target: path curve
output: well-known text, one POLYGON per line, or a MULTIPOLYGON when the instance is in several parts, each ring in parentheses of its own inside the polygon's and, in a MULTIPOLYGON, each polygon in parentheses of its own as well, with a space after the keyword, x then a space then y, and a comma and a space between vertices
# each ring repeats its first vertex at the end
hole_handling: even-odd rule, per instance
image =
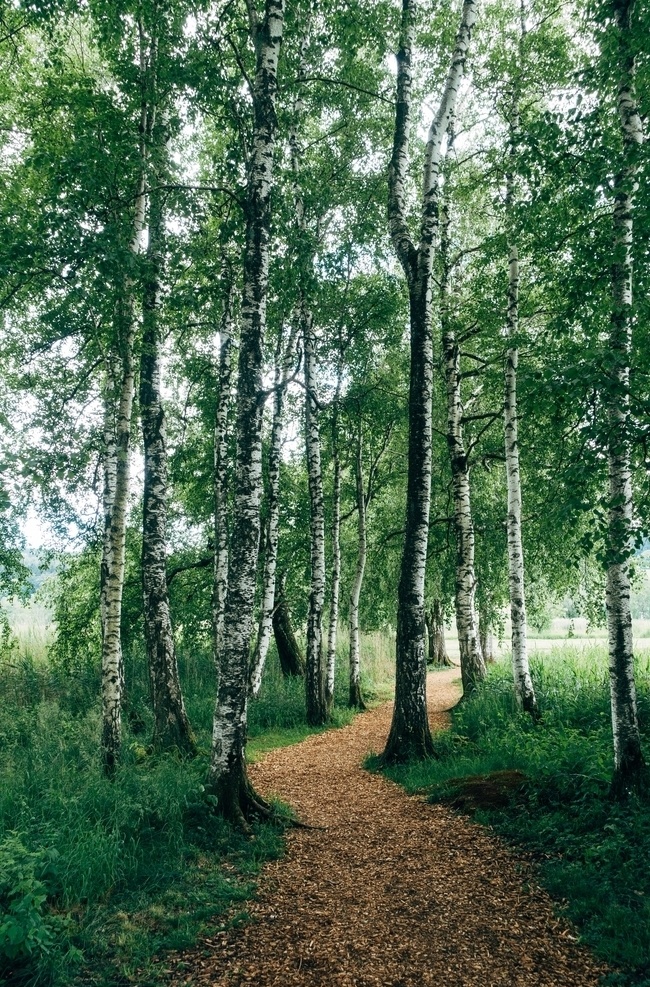
MULTIPOLYGON (((380 987, 511 987, 596 987, 603 969, 577 941, 571 926, 555 917, 551 900, 534 884, 530 868, 483 828, 441 806, 428 805, 381 776, 368 774, 361 766, 367 751, 380 751, 388 733, 392 707, 390 703, 356 717, 350 726, 309 737, 298 745, 273 751, 250 769, 255 786, 265 795, 276 795, 293 806, 302 820, 325 829, 288 831, 286 856, 263 867, 257 899, 250 904, 252 923, 204 938, 194 954, 183 954, 184 974, 174 983, 226 987, 380 987)), ((445 727, 447 710, 458 699, 457 668, 431 674, 428 687, 432 729, 445 727)))

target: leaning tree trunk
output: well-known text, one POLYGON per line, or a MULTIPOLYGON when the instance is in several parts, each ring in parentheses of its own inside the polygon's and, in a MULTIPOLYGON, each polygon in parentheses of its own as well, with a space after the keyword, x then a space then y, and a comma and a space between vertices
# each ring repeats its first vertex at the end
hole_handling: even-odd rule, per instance
POLYGON ((445 209, 441 238, 442 272, 440 288, 442 343, 446 382, 447 410, 447 441, 451 466, 456 546, 455 606, 463 692, 468 697, 487 674, 481 649, 475 602, 476 579, 475 572, 475 540, 470 495, 469 466, 462 425, 463 413, 461 390, 460 351, 449 310, 449 215, 445 209))
MULTIPOLYGON (((517 245, 510 236, 508 277, 507 334, 510 345, 506 353, 504 413, 507 490, 507 523, 508 573, 512 638, 512 663, 515 693, 520 707, 535 719, 538 717, 538 708, 528 662, 525 593, 525 575, 522 534, 521 505, 521 489, 518 440, 517 385, 518 350, 516 344, 519 325, 519 258, 517 245)), ((510 125, 510 157, 514 162, 519 131, 519 83, 514 88, 510 125)), ((512 167, 506 177, 506 219, 510 223, 515 195, 514 173, 512 167)), ((525 24, 523 8, 520 39, 524 39, 525 24)), ((524 49, 520 41, 520 53, 524 49)))
POLYGON ((305 421, 310 513, 311 579, 307 627, 306 668, 306 703, 307 723, 312 726, 320 726, 327 722, 328 710, 325 692, 322 631, 322 616, 325 593, 325 533, 323 489, 321 465, 313 331, 311 313, 303 302, 300 314, 303 332, 305 391, 305 421))
POLYGON ((416 0, 403 0, 400 43, 397 59, 397 99, 393 150, 389 170, 389 226, 393 246, 406 275, 409 291, 411 355, 410 366, 408 466, 406 524, 398 594, 395 701, 391 729, 382 759, 387 762, 425 757, 434 751, 427 715, 424 592, 430 502, 433 365, 431 314, 434 244, 438 224, 439 186, 443 139, 452 116, 475 15, 475 0, 464 0, 461 22, 440 106, 431 123, 426 148, 419 246, 415 247, 407 226, 407 198, 409 143, 412 89, 412 51, 415 40, 416 0))
POLYGON ((218 384, 219 388, 214 426, 214 476, 213 485, 214 507, 214 556, 212 606, 213 650, 216 671, 218 676, 223 643, 225 606, 228 584, 229 543, 228 518, 228 466, 229 420, 233 375, 233 310, 234 278, 229 270, 226 274, 226 286, 220 332, 220 343, 218 384))
POLYGON ((357 566, 350 596, 349 623, 349 704, 350 708, 366 709, 361 692, 360 671, 360 652, 359 607, 367 556, 366 503, 363 480, 363 440, 361 426, 359 424, 356 470, 356 492, 358 527, 358 545, 357 566))
POLYGON ((281 670, 285 677, 298 677, 305 675, 305 662, 294 634, 288 604, 286 598, 286 574, 282 574, 279 582, 276 605, 273 612, 273 629, 281 670))
POLYGON ((196 745, 186 712, 180 683, 171 616, 167 577, 167 534, 168 477, 164 411, 160 390, 160 281, 163 262, 164 238, 164 217, 160 191, 150 191, 149 239, 147 252, 148 270, 143 296, 143 333, 140 366, 140 410, 143 434, 144 468, 142 572, 145 632, 154 719, 153 745, 154 751, 175 750, 192 755, 196 753, 196 745))
POLYGON ((279 534, 279 492, 282 432, 284 423, 284 403, 288 378, 285 354, 285 369, 280 368, 280 353, 276 358, 273 420, 268 462, 269 482, 269 490, 268 501, 269 513, 264 562, 262 598, 258 635, 251 666, 250 692, 252 696, 257 696, 260 688, 272 631, 276 592, 276 575, 279 534))
POLYGON ((629 374, 631 361, 633 265, 633 218, 643 135, 641 118, 637 107, 634 81, 635 64, 631 40, 631 0, 613 5, 619 40, 618 114, 623 138, 623 159, 621 168, 615 179, 614 234, 612 276, 612 305, 609 342, 611 374, 605 390, 608 431, 609 504, 608 517, 608 556, 606 594, 609 642, 610 686, 614 749, 613 793, 620 797, 647 784, 647 771, 642 754, 636 700, 630 592, 630 558, 633 552, 633 501, 631 475, 629 392, 629 374))
POLYGON ((259 21, 253 3, 248 4, 256 55, 256 71, 251 93, 254 119, 248 174, 244 260, 244 282, 241 315, 241 337, 238 370, 234 507, 219 686, 214 717, 211 761, 206 782, 207 791, 216 798, 219 812, 246 830, 249 818, 257 814, 268 815, 271 809, 255 794, 247 774, 245 754, 250 651, 259 542, 262 483, 262 368, 268 282, 274 139, 276 125, 275 100, 277 85, 277 67, 283 32, 284 0, 266 0, 264 20, 259 21))
POLYGON ((341 469, 338 428, 339 422, 339 408, 341 381, 341 367, 340 362, 333 408, 332 431, 332 449, 334 476, 333 481, 333 495, 332 504, 333 508, 332 527, 332 568, 328 638, 325 694, 328 711, 332 708, 334 696, 336 659, 341 572, 341 554, 340 539, 341 517, 341 469))

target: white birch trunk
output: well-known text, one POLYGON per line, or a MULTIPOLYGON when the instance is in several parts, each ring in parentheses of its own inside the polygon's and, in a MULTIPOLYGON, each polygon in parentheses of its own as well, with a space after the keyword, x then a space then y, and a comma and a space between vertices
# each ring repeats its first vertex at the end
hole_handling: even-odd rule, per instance
POLYGON ((612 305, 609 345, 612 366, 610 383, 606 393, 608 437, 609 498, 608 525, 608 559, 606 592, 609 644, 610 682, 614 753, 613 792, 620 796, 648 781, 641 748, 636 699, 630 594, 630 558, 633 552, 633 500, 631 474, 629 387, 633 316, 632 303, 633 277, 633 219, 643 132, 634 86, 635 65, 630 43, 632 3, 626 0, 614 6, 616 26, 619 37, 619 82, 617 104, 624 148, 622 166, 615 179, 615 199, 613 223, 612 305))
MULTIPOLYGON (((143 294, 142 326, 143 332, 140 366, 140 411, 142 424, 144 459, 142 574, 143 586, 143 609, 154 720, 153 747, 155 751, 176 750, 193 756, 196 752, 196 746, 185 708, 179 677, 170 606, 167 576, 168 471, 164 408, 161 395, 160 372, 160 293, 164 256, 164 214, 160 191, 152 190, 149 195, 149 239, 147 251, 148 271, 143 294)), ((165 150, 159 151, 155 180, 159 185, 163 174, 165 150)))
POLYGON ((431 298, 435 236, 438 227, 439 183, 443 139, 453 112, 475 16, 476 0, 465 0, 459 29, 439 108, 432 121, 426 147, 419 246, 415 247, 408 230, 406 214, 412 84, 412 51, 415 40, 416 0, 403 0, 399 51, 397 55, 397 96, 393 150, 389 167, 389 228, 394 249, 404 269, 409 289, 411 347, 409 399, 409 431, 406 527, 398 594, 395 703, 390 733, 383 756, 386 762, 426 756, 434 751, 427 716, 424 592, 430 501, 433 365, 431 298))
MULTIPOLYGON (((306 716, 308 724, 315 726, 325 724, 329 715, 326 688, 323 648, 322 617, 325 595, 325 535, 323 489, 320 448, 313 327, 313 317, 307 298, 307 283, 312 274, 313 262, 307 237, 307 221, 299 178, 302 161, 302 150, 299 140, 299 125, 304 112, 304 97, 300 84, 293 107, 293 120, 289 138, 294 190, 294 202, 299 248, 298 256, 300 299, 297 310, 303 342, 305 389, 305 431, 310 509, 310 587, 306 650, 306 716)), ((308 29, 302 37, 298 75, 299 84, 304 76, 304 60, 308 42, 308 29)))
POLYGON ((356 572, 350 595, 349 624, 349 703, 351 708, 366 709, 361 692, 360 673, 360 652, 359 607, 367 556, 366 501, 363 480, 363 438, 360 424, 358 435, 356 469, 356 493, 358 528, 358 548, 356 572))
POLYGON ((233 369, 233 339, 234 323, 232 307, 233 303, 234 285, 232 276, 228 273, 220 333, 219 364, 218 382, 219 388, 214 427, 214 549, 213 588, 212 602, 213 650, 216 671, 218 676, 223 643, 225 606, 228 584, 229 541, 228 520, 228 468, 229 418, 232 401, 233 369))
POLYGON ((248 5, 256 56, 256 71, 252 91, 254 121, 248 173, 243 294, 241 312, 241 337, 238 368, 234 507, 218 694, 215 707, 211 760, 205 788, 216 797, 219 811, 245 829, 250 816, 270 811, 254 792, 246 771, 245 753, 250 654, 260 527, 260 508, 262 488, 262 368, 268 284, 273 156, 276 124, 275 101, 278 62, 284 25, 284 0, 266 0, 264 20, 259 21, 252 2, 248 5))
POLYGON ((445 209, 441 238, 442 269, 441 284, 441 313, 442 343, 446 382, 447 410, 447 441, 451 466, 456 547, 455 609, 464 696, 469 696, 486 676, 486 668, 480 645, 478 621, 475 604, 476 579, 475 572, 475 539, 471 505, 469 467, 462 426, 463 414, 459 347, 449 314, 449 217, 445 209))
POLYGON ((122 371, 114 443, 114 454, 106 465, 106 506, 110 509, 105 519, 106 526, 102 570, 103 592, 102 596, 103 624, 102 647, 102 729, 101 744, 103 769, 108 778, 114 775, 119 761, 121 742, 121 712, 124 683, 123 660, 121 641, 121 618, 125 560, 126 525, 130 470, 130 438, 134 391, 134 361, 133 357, 134 333, 132 308, 130 304, 119 313, 123 329, 121 361, 122 371))
POLYGON ((103 400, 104 406, 103 450, 103 523, 102 556, 100 572, 100 609, 102 641, 106 635, 107 604, 106 597, 109 574, 113 567, 113 545, 111 537, 111 520, 114 508, 117 468, 116 417, 116 409, 118 398, 116 394, 115 368, 109 359, 107 363, 103 400))
POLYGON ((341 524, 341 469, 338 428, 341 379, 341 364, 339 370, 333 408, 332 431, 332 449, 334 473, 333 479, 332 559, 330 603, 327 651, 326 682, 325 694, 328 710, 332 708, 334 697, 336 659, 338 628, 341 568, 340 528, 341 524))
POLYGON ((284 407, 288 377, 288 361, 293 351, 293 344, 291 340, 284 355, 284 369, 280 365, 280 353, 276 354, 274 402, 269 458, 269 493, 268 497, 269 513, 264 562, 262 597, 258 636, 252 662, 250 690, 252 696, 258 696, 273 629, 273 618, 276 594, 276 575, 278 551, 280 510, 279 503, 280 470, 283 428, 284 424, 284 407))
POLYGON ((324 505, 320 447, 320 439, 312 314, 303 302, 300 314, 303 338, 305 389, 305 427, 310 507, 310 544, 311 572, 306 651, 306 699, 307 721, 311 726, 319 726, 327 721, 323 659, 322 620, 326 582, 324 505))
MULTIPOLYGON (((121 633, 121 621, 125 558, 126 527, 130 472, 130 439, 135 381, 134 370, 134 345, 135 323, 133 285, 129 279, 125 279, 116 307, 116 321, 121 379, 118 389, 114 434, 108 441, 106 447, 104 506, 105 510, 100 598, 103 625, 102 644, 102 724, 101 745, 103 772, 113 778, 119 761, 121 742, 121 713, 124 679, 121 633)), ((142 172, 136 197, 131 251, 136 255, 142 252, 146 202, 144 169, 145 151, 141 143, 142 172)), ((146 127, 147 112, 145 107, 142 112, 142 133, 146 127)), ((105 422, 109 421, 114 412, 107 408, 105 422)))
MULTIPOLYGON (((517 384, 518 351, 516 344, 519 327, 519 257, 517 245, 509 234, 508 284, 506 330, 510 344, 506 354, 504 408, 504 428, 507 492, 507 524, 508 576, 511 622, 512 663, 515 694, 520 707, 534 718, 538 718, 538 708, 528 661, 525 592, 525 574, 522 529, 522 505, 518 439, 517 384)), ((514 86, 511 110, 509 151, 511 162, 515 161, 516 147, 520 129, 519 112, 519 80, 514 86)), ((512 166, 506 177, 506 224, 510 226, 515 197, 515 178, 512 166)), ((525 9, 522 1, 518 72, 522 72, 523 40, 525 33, 525 9)))
MULTIPOLYGON (((512 663, 515 692, 519 706, 533 717, 537 717, 537 704, 528 662, 524 572, 521 511, 521 490, 519 462, 516 387, 518 356, 517 348, 509 348, 506 355, 505 380, 505 445, 507 488, 507 534, 510 607, 512 630, 512 663)), ((518 277, 516 247, 510 249, 509 309, 508 322, 511 333, 514 328, 518 277)))

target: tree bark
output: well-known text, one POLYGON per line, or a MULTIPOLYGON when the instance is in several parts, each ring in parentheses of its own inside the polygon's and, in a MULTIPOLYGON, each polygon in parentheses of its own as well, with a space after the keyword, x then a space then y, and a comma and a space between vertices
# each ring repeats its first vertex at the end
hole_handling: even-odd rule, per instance
POLYGON ((486 663, 492 663, 496 660, 494 650, 494 635, 491 626, 479 614, 479 636, 481 652, 486 663))
POLYGON ((305 675, 305 663, 294 633, 285 593, 286 575, 282 574, 280 581, 276 604, 273 614, 273 630, 281 668, 284 677, 297 677, 305 675))
MULTIPOLYGON (((512 663, 515 694, 520 707, 536 720, 538 716, 538 707, 528 661, 525 592, 525 574, 521 515, 522 505, 518 439, 517 384, 518 352, 516 342, 519 326, 519 258, 517 245, 509 234, 508 288, 506 330, 510 344, 506 354, 504 410, 506 472, 507 484, 507 524, 508 570, 511 623, 512 663)), ((510 159, 514 163, 519 132, 519 80, 514 85, 510 125, 510 159)), ((512 165, 506 177, 506 221, 510 227, 510 215, 514 206, 515 192, 514 172, 512 165)), ((525 28, 524 12, 522 8, 520 43, 520 56, 525 28)))
MULTIPOLYGON (((196 744, 185 709, 179 677, 170 607, 167 574, 167 523, 168 477, 164 411, 160 390, 160 287, 164 248, 164 215, 161 193, 154 189, 149 193, 149 239, 147 253, 147 272, 143 295, 143 333, 140 366, 140 407, 144 452, 144 478, 142 572, 145 632, 154 718, 153 747, 155 751, 176 750, 193 756, 196 752, 196 744)), ((156 185, 161 180, 156 173, 156 185)))
MULTIPOLYGON (((518 702, 522 709, 534 718, 538 717, 538 708, 528 662, 525 595, 524 588, 525 575, 522 536, 521 507, 521 492, 519 463, 516 383, 518 352, 517 348, 509 348, 506 357, 505 384, 505 446, 508 502, 507 525, 510 606, 512 630, 512 661, 515 692, 518 702)), ((516 308, 516 281, 513 269, 516 265, 516 248, 511 248, 510 255, 509 307, 509 332, 513 328, 512 321, 517 316, 513 311, 513 300, 516 308)))
POLYGON ((282 433, 284 425, 284 407, 289 371, 288 361, 293 351, 293 343, 292 338, 289 343, 281 366, 282 354, 278 351, 276 355, 274 398, 274 405, 269 456, 269 493, 268 498, 269 512, 264 561, 262 600, 257 641, 251 666, 251 678, 250 687, 251 695, 255 696, 259 693, 273 626, 276 591, 276 575, 279 533, 279 492, 282 433))
POLYGON ((444 614, 441 600, 435 597, 429 610, 425 615, 428 635, 428 657, 429 663, 437 667, 451 667, 452 664, 447 654, 445 637, 444 614))
POLYGON ((394 249, 404 270, 409 290, 411 358, 410 363, 407 504, 405 535, 398 592, 395 704, 390 733, 383 755, 384 762, 426 757, 434 752, 427 716, 424 593, 430 501, 433 364, 431 313, 432 280, 435 236, 438 227, 439 183, 443 139, 452 116, 475 16, 475 0, 465 0, 459 29, 440 105, 430 127, 426 148, 419 246, 416 248, 410 236, 406 219, 407 185, 412 88, 412 53, 415 40, 416 0, 403 0, 399 51, 397 55, 397 98, 393 149, 389 169, 389 228, 394 249))
MULTIPOLYGON (((101 744, 103 771, 107 777, 113 777, 118 766, 121 744, 121 711, 124 682, 123 659, 121 641, 121 621, 125 560, 126 522, 130 472, 130 437, 134 391, 134 332, 132 308, 130 302, 118 304, 121 342, 121 378, 116 419, 105 453, 105 482, 104 486, 105 528, 101 578, 102 642, 102 729, 101 744)), ((105 418, 109 419, 114 413, 111 408, 105 418)))
MULTIPOLYGON (((119 384, 115 387, 113 373, 108 370, 113 382, 107 389, 107 402, 104 415, 104 529, 100 584, 100 610, 102 621, 102 719, 101 752, 103 771, 108 778, 114 777, 119 761, 121 742, 121 713, 124 684, 123 658, 121 640, 121 619, 125 561, 126 527, 130 472, 130 441, 135 383, 134 364, 135 313, 134 286, 131 279, 126 275, 119 289, 115 309, 116 344, 119 384)), ((146 141, 150 133, 151 121, 148 102, 143 95, 140 119, 140 173, 134 206, 133 233, 130 247, 136 257, 142 253, 146 203, 146 141)), ((140 61, 140 82, 144 94, 147 87, 146 76, 147 54, 141 40, 140 61)))
POLYGON ((234 328, 233 305, 234 277, 224 264, 225 295, 220 331, 219 370, 219 388, 214 426, 214 555, 212 604, 213 650, 216 672, 218 677, 223 644, 225 605, 228 586, 229 542, 228 515, 228 470, 229 418, 232 401, 234 328))
POLYGON ((256 52, 256 74, 252 85, 253 121, 252 146, 248 170, 243 296, 241 314, 241 338, 238 368, 234 509, 218 695, 215 708, 211 761, 205 789, 217 798, 218 811, 245 830, 252 815, 269 815, 270 809, 255 793, 247 776, 245 754, 250 651, 260 528, 260 507, 262 487, 262 458, 261 439, 263 347, 266 321, 274 141, 276 125, 275 103, 278 61, 284 25, 284 0, 266 0, 263 20, 259 21, 253 3, 249 3, 250 25, 256 52))
POLYGON ((341 573, 341 555, 340 538, 341 516, 341 469, 339 439, 339 413, 342 367, 339 361, 336 390, 333 404, 332 433, 333 480, 332 555, 332 568, 327 653, 326 680, 325 695, 328 711, 332 709, 334 698, 335 676, 341 573))
POLYGON ((633 222, 643 131, 635 93, 635 62, 631 47, 631 0, 622 0, 613 5, 619 48, 618 116, 623 138, 623 159, 614 184, 615 194, 613 226, 612 301, 609 343, 611 373, 606 392, 608 435, 609 505, 608 514, 608 556, 606 594, 609 646, 610 685, 614 751, 613 793, 619 798, 648 784, 647 771, 641 748, 636 699, 630 593, 630 558, 633 552, 633 499, 632 495, 629 390, 633 316, 633 222))
POLYGON ((361 424, 359 424, 357 446, 356 475, 356 492, 358 527, 358 551, 356 572, 350 596, 349 623, 349 704, 350 708, 366 709, 361 692, 360 668, 359 604, 367 557, 366 500, 364 491, 363 476, 363 436, 361 424))
POLYGON ((481 651, 475 601, 476 580, 474 559, 475 541, 470 495, 469 466, 462 425, 463 411, 461 390, 460 351, 449 309, 449 215, 445 209, 441 239, 442 271, 440 292, 441 296, 441 313, 442 343, 446 380, 447 410, 447 441, 451 466, 456 546, 455 608, 464 696, 469 696, 486 676, 485 662, 481 651))
POLYGON ((300 315, 303 335, 305 388, 305 423, 310 511, 310 538, 311 578, 307 627, 306 668, 306 711, 308 725, 321 726, 328 721, 328 710, 325 692, 322 631, 322 616, 325 594, 325 535, 324 506, 316 384, 314 342, 311 313, 303 300, 300 315))

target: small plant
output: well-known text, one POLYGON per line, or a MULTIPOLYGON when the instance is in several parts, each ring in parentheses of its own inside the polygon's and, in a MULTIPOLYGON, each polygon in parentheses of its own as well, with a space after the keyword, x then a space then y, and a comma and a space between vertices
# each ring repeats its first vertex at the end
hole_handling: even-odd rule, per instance
POLYGON ((9 835, 0 844, 0 972, 26 963, 49 951, 54 939, 55 924, 45 908, 48 895, 46 879, 53 874, 57 858, 56 852, 47 850, 31 851, 26 848, 17 835, 9 835))

